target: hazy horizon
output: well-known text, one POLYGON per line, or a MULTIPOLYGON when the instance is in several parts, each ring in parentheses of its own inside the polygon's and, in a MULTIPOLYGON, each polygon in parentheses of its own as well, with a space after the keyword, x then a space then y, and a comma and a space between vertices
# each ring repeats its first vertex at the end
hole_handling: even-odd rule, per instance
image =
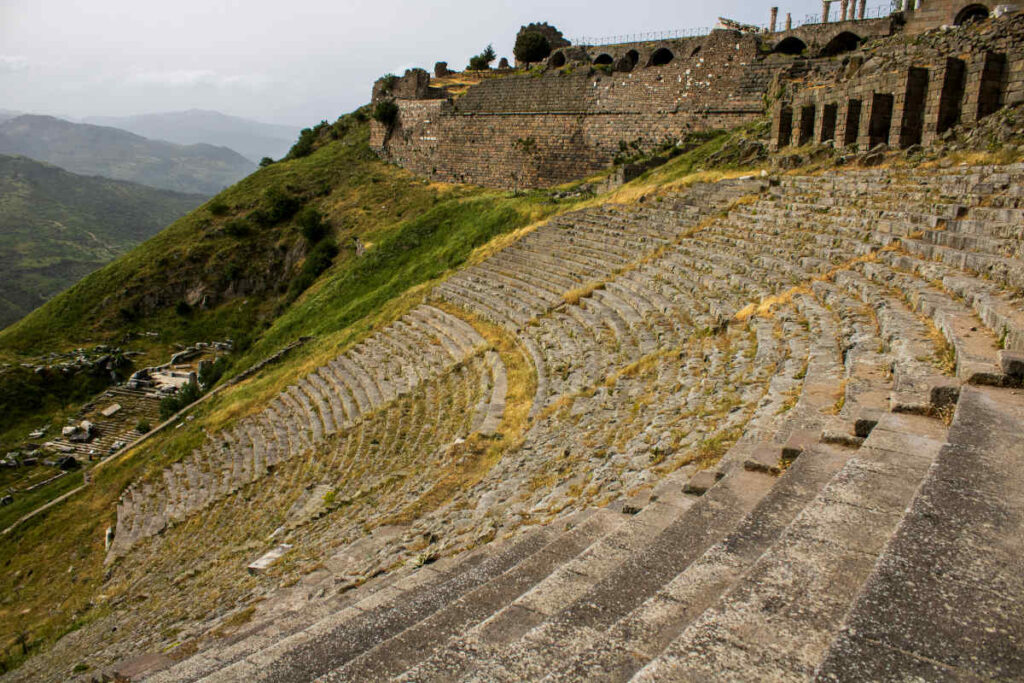
MULTIPOLYGON (((300 127, 336 118, 368 101, 372 83, 378 76, 416 66, 431 69, 435 61, 448 61, 452 69, 463 69, 469 58, 492 42, 499 56, 512 57, 512 43, 521 24, 548 20, 572 39, 714 26, 719 15, 754 24, 767 23, 770 4, 725 0, 666 7, 649 0, 634 1, 624 13, 621 4, 598 0, 577 7, 530 1, 493 7, 460 1, 432 7, 406 0, 378 3, 361 0, 340 3, 323 0, 300 0, 286 5, 260 0, 186 0, 156 7, 120 0, 105 0, 85 5, 68 0, 34 3, 27 0, 0 0, 0 109, 78 119, 94 116, 123 116, 203 109, 265 122, 300 127)), ((799 0, 779 6, 781 16, 790 11, 796 21, 821 9, 820 0, 799 0)))

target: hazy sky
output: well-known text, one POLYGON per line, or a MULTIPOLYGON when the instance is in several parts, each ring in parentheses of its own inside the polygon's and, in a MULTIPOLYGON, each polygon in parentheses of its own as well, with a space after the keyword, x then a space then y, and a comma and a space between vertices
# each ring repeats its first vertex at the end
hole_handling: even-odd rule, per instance
MULTIPOLYGON (((712 26, 719 14, 751 23, 767 23, 770 1, 738 0, 656 2, 651 0, 590 0, 584 3, 526 0, 500 3, 458 0, 440 3, 419 0, 25 0, 0 0, 0 108, 63 116, 118 115, 201 108, 268 121, 303 126, 339 116, 367 101, 374 78, 415 65, 431 69, 435 61, 447 60, 453 68, 463 68, 470 56, 492 42, 500 56, 509 56, 516 31, 524 22, 547 21, 556 25, 570 38, 712 26)), ((820 10, 820 0, 778 1, 783 15, 790 10, 796 19, 820 10)))

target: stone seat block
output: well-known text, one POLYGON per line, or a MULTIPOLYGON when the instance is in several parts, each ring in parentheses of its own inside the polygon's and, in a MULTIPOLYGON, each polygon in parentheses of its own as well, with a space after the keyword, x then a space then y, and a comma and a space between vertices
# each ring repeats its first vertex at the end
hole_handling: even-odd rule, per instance
POLYGON ((684 493, 697 496, 702 496, 718 482, 723 477, 722 473, 711 470, 703 470, 698 472, 684 485, 683 490, 684 493))
POLYGON ((780 463, 781 453, 780 445, 765 443, 755 447, 750 455, 744 462, 744 468, 749 471, 760 472, 776 475, 781 474, 782 470, 780 463))

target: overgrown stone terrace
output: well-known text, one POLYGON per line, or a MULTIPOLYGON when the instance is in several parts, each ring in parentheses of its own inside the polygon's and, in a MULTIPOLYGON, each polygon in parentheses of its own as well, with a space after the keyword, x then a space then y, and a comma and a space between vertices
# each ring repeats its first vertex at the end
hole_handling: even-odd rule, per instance
POLYGON ((261 412, 210 438, 197 453, 124 493, 109 579, 136 597, 15 672, 16 679, 55 678, 80 659, 150 680, 364 680, 679 679, 718 677, 743 679, 1018 678, 1024 671, 1019 561, 1022 522, 1019 435, 1024 427, 1024 263, 1021 259, 1024 166, 914 172, 880 170, 736 180, 697 185, 633 205, 606 205, 561 216, 438 286, 427 303, 293 385, 261 412), (278 565, 246 574, 245 565, 282 543, 287 551, 278 565))

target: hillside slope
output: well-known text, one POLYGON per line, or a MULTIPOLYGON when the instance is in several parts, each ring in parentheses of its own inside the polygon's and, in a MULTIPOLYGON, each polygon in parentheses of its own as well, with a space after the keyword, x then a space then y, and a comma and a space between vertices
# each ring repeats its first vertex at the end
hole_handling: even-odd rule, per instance
MULTIPOLYGON (((91 275, 0 334, 0 359, 12 361, 0 369, 0 438, 14 442, 38 426, 61 401, 44 377, 21 364, 49 353, 98 343, 128 340, 129 348, 143 352, 136 364, 164 362, 176 344, 232 337, 237 349, 228 377, 304 335, 316 335, 315 341, 288 356, 287 364, 260 374, 258 383, 245 383, 223 403, 218 396, 209 406, 215 412, 227 408, 232 415, 258 405, 292 367, 357 341, 422 298, 422 285, 445 275, 492 238, 571 207, 582 198, 557 198, 542 192, 516 196, 477 188, 430 185, 376 159, 369 149, 366 115, 360 111, 318 130, 313 153, 261 169, 119 259, 91 275), (305 208, 319 211, 328 234, 312 235, 300 225, 305 208)), ((40 545, 36 532, 50 525, 45 514, 0 540, 0 561, 64 553, 50 544, 74 543, 78 569, 72 574, 35 571, 13 591, 0 591, 0 641, 5 643, 23 627, 32 632, 33 647, 52 641, 95 596, 103 581, 103 551, 93 543, 109 515, 87 513, 40 545), (14 619, 11 605, 44 600, 58 590, 68 599, 59 613, 29 611, 14 619)), ((138 474, 176 452, 180 458, 199 433, 195 421, 154 442, 156 449, 137 459, 120 460, 96 475, 105 483, 76 498, 97 511, 111 510, 121 489, 138 474)), ((16 505, 0 509, 0 527, 5 528, 25 511, 21 494, 15 493, 16 505)), ((45 488, 31 493, 40 502, 47 500, 45 488)), ((76 400, 70 386, 66 402, 76 400)))
POLYGON ((229 148, 256 162, 265 157, 278 159, 287 153, 298 133, 298 128, 272 124, 223 114, 219 112, 193 109, 188 111, 155 113, 131 116, 101 116, 85 118, 86 123, 119 128, 155 140, 163 140, 179 144, 189 144, 206 143, 229 148))
POLYGON ((98 268, 123 254, 202 202, 204 197, 159 190, 132 183, 78 175, 26 158, 0 155, 0 278, 5 283, 0 295, 0 327, 5 327, 98 268))
POLYGON ((208 145, 181 145, 151 140, 115 128, 78 124, 47 116, 23 115, 0 123, 0 154, 20 155, 55 165, 75 173, 129 181, 173 191, 211 195, 251 173, 257 167, 254 163, 230 149, 208 145))

